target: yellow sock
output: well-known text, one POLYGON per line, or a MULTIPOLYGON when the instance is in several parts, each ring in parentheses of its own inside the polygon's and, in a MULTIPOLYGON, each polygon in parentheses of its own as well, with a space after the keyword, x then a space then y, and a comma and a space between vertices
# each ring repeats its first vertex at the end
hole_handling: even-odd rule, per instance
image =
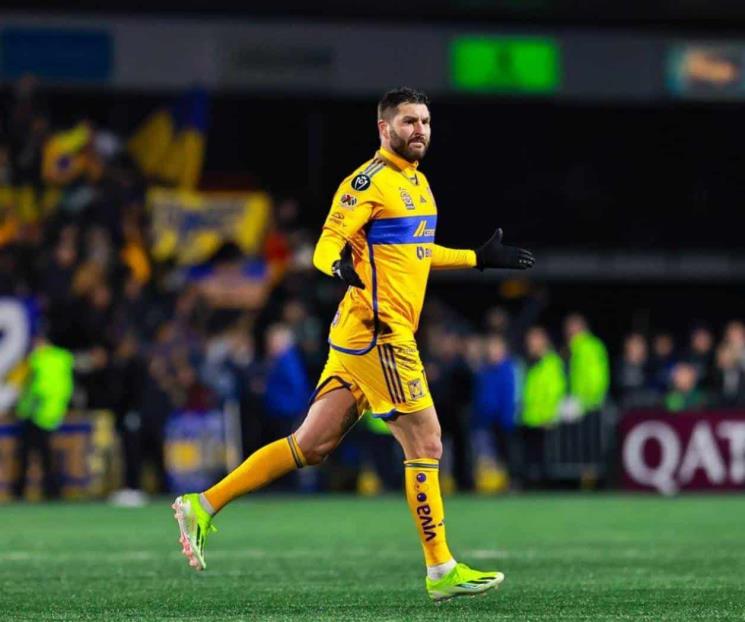
POLYGON ((407 501, 419 534, 422 545, 427 566, 432 566, 451 561, 453 557, 447 545, 444 520, 444 507, 440 491, 439 480, 439 461, 434 459, 423 459, 404 460, 405 470, 405 484, 407 501))
POLYGON ((304 456, 293 434, 262 447, 252 454, 240 465, 219 482, 203 493, 215 513, 235 498, 264 486, 285 474, 306 465, 304 456))

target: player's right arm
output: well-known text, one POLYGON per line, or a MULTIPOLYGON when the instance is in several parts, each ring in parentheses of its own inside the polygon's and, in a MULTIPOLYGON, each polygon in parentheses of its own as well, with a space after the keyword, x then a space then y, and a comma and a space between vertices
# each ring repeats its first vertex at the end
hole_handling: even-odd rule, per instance
POLYGON ((329 276, 334 276, 333 271, 333 266, 334 262, 340 259, 343 250, 346 244, 346 240, 335 232, 327 230, 325 227, 315 247, 313 258, 313 264, 318 270, 329 276))
POLYGON ((354 272, 350 242, 355 235, 367 224, 381 203, 380 192, 370 184, 362 191, 355 191, 348 179, 341 184, 334 197, 330 211, 323 226, 322 232, 314 250, 313 263, 317 269, 327 275, 339 278, 349 285, 364 288, 359 276, 354 272))

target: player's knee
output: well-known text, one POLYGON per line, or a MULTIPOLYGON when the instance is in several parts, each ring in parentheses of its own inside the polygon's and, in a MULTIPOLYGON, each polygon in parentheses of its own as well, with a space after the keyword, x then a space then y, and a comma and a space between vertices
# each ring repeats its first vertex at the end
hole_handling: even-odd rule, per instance
POLYGON ((312 449, 305 452, 305 455, 307 466, 313 466, 318 465, 324 462, 328 456, 328 454, 321 453, 312 449))
POLYGON ((439 435, 433 436, 422 439, 420 443, 420 458, 429 458, 439 460, 441 459, 443 451, 442 443, 439 435))
POLYGON ((336 443, 332 441, 320 441, 312 444, 305 448, 301 446, 307 465, 312 466, 320 464, 324 462, 332 452, 336 446, 336 443))

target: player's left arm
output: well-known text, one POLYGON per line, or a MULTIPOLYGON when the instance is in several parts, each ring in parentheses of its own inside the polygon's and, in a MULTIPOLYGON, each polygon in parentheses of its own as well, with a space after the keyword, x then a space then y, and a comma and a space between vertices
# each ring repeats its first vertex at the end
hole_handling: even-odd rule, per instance
POLYGON ((476 267, 477 263, 476 254, 474 250, 468 249, 454 249, 438 245, 439 244, 433 244, 432 252, 431 269, 436 270, 447 270, 476 267))
POLYGON ((482 271, 487 268, 520 269, 527 269, 532 267, 535 262, 533 254, 529 250, 502 244, 503 231, 498 229, 485 244, 475 250, 467 249, 453 249, 434 244, 433 247, 431 267, 434 270, 442 270, 466 268, 476 268, 482 271))

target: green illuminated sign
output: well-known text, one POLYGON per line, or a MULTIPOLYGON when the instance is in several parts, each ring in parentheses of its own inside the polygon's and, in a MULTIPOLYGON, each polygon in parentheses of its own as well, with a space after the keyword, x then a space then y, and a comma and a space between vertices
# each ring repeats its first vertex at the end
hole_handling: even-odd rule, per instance
POLYGON ((456 90, 487 93, 546 94, 555 92, 560 83, 560 50, 558 45, 553 39, 537 37, 465 36, 454 38, 451 44, 451 81, 456 90))

